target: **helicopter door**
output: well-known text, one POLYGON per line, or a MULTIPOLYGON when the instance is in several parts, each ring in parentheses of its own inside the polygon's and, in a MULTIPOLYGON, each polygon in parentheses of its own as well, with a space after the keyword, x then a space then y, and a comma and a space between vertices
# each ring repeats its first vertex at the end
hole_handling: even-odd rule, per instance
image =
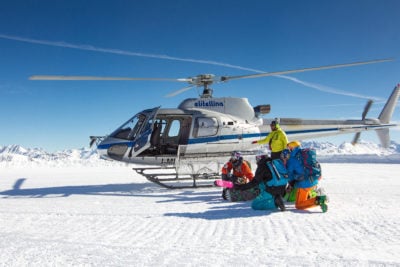
POLYGON ((147 110, 146 109, 146 113, 141 113, 146 115, 146 120, 144 125, 134 140, 134 145, 130 154, 130 158, 133 154, 138 154, 151 146, 151 136, 153 128, 154 128, 155 118, 160 107, 160 106, 155 108, 147 110))
POLYGON ((162 135, 162 139, 161 152, 163 154, 169 154, 173 155, 174 153, 176 156, 178 150, 181 127, 182 122, 181 118, 177 117, 171 117, 167 119, 167 121, 166 128, 162 135))

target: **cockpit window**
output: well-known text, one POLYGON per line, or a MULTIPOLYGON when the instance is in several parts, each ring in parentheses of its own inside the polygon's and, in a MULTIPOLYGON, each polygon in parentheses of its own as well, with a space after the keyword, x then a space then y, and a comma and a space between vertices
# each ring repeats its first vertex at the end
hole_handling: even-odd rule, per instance
POLYGON ((142 127, 146 120, 146 116, 143 114, 138 114, 123 125, 114 133, 113 132, 112 137, 129 140, 134 140, 135 138, 139 133, 142 127))
POLYGON ((131 132, 129 133, 128 138, 130 140, 134 140, 138 133, 139 133, 145 122, 146 116, 142 114, 139 114, 136 118, 135 116, 136 121, 135 119, 136 122, 134 122, 134 126, 131 132))

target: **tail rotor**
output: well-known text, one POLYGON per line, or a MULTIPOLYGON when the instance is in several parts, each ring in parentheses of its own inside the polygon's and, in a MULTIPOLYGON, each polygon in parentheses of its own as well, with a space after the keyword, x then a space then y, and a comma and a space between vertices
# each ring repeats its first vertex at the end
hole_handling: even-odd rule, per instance
MULTIPOLYGON (((362 114, 362 121, 364 121, 368 112, 370 109, 373 103, 373 101, 372 100, 368 100, 367 104, 366 105, 362 114)), ((360 138, 361 134, 361 132, 357 132, 354 137, 352 143, 352 145, 356 145, 358 142, 360 138)))

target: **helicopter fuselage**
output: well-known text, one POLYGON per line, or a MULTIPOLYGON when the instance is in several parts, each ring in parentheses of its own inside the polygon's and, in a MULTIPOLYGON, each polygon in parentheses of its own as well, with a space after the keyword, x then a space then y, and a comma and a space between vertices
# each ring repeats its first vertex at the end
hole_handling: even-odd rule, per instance
POLYGON ((184 156, 202 153, 209 156, 222 153, 229 153, 233 150, 249 150, 248 143, 249 138, 256 139, 261 136, 260 127, 263 123, 262 119, 255 116, 254 110, 245 98, 201 98, 197 99, 188 99, 184 101, 175 109, 162 109, 158 107, 140 112, 130 119, 110 135, 104 138, 98 146, 98 153, 105 158, 134 163, 155 164, 173 164, 178 156, 184 156))
MULTIPOLYGON (((103 138, 97 147, 98 152, 102 158, 132 163, 156 165, 175 165, 180 159, 193 157, 200 158, 204 160, 227 156, 233 151, 254 151, 260 148, 251 142, 263 138, 271 131, 269 124, 274 119, 262 119, 260 114, 260 106, 253 108, 246 98, 232 98, 228 97, 220 98, 206 97, 185 99, 176 109, 163 109, 157 107, 139 112, 111 134, 103 138)), ((280 124, 290 140, 301 140, 348 133, 356 133, 369 130, 385 131, 398 125, 377 119, 345 120, 323 120, 291 118, 280 118, 280 124)), ((399 96, 400 87, 397 85, 387 103, 396 103, 399 96)), ((388 118, 384 108, 380 117, 388 118)), ((261 109, 266 108, 269 112, 269 105, 263 105, 261 109)), ((388 112, 393 112, 394 107, 390 107, 388 112)))

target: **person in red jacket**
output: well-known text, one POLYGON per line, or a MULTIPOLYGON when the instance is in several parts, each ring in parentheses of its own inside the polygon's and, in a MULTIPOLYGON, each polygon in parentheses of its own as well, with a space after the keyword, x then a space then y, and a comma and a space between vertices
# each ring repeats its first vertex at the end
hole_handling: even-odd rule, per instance
POLYGON ((240 152, 234 151, 231 156, 230 160, 226 163, 224 165, 221 170, 222 174, 222 179, 224 180, 228 180, 233 182, 236 184, 244 184, 249 182, 253 179, 254 175, 252 172, 250 167, 246 161, 244 161, 242 156, 240 152))
MULTIPOLYGON (((221 175, 222 180, 230 181, 236 184, 245 184, 251 181, 255 177, 250 167, 247 162, 243 158, 240 152, 236 151, 232 152, 230 160, 222 166, 221 175)), ((222 192, 222 196, 225 200, 227 199, 226 194, 226 188, 224 188, 222 192)))

